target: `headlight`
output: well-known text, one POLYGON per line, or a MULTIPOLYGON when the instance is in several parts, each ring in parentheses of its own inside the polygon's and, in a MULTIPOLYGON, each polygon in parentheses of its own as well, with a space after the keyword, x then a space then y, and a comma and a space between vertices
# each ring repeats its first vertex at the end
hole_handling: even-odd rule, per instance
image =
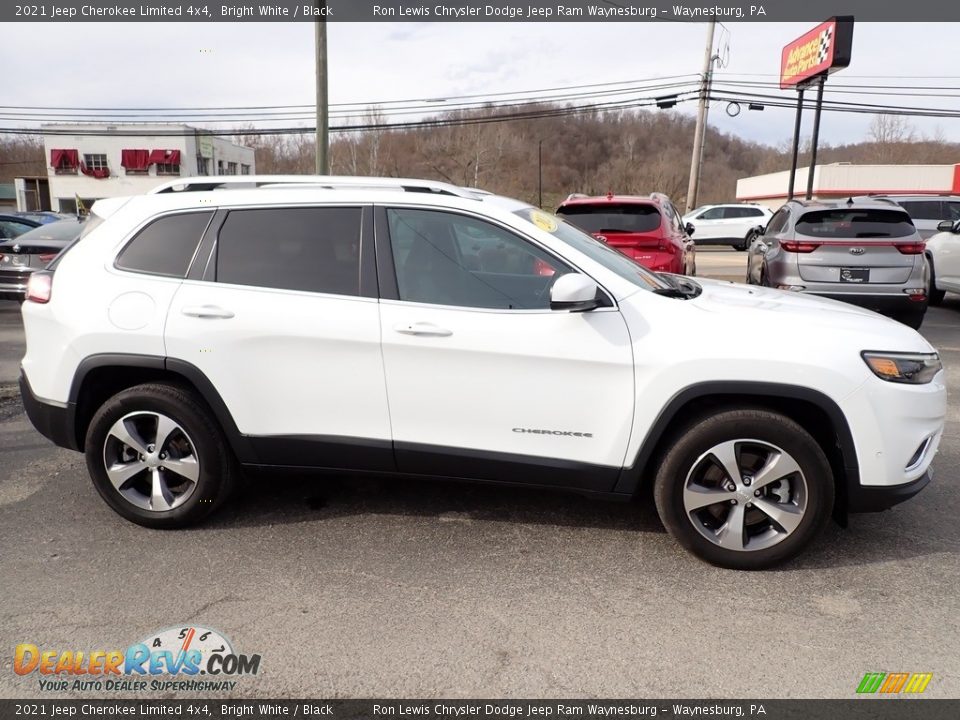
POLYGON ((864 360, 876 376, 886 381, 913 384, 928 384, 943 367, 938 354, 934 353, 927 354, 915 353, 894 353, 866 351, 861 354, 864 360))

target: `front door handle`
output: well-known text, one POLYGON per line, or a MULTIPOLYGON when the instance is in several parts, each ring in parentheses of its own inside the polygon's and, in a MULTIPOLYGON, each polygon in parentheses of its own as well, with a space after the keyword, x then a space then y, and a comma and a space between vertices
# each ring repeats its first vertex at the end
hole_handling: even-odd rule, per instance
POLYGON ((183 315, 193 317, 208 319, 226 319, 233 318, 235 314, 231 311, 214 305, 204 305, 200 306, 189 306, 183 307, 181 311, 183 315))
POLYGON ((408 335, 445 337, 453 334, 451 330, 438 326, 428 322, 415 322, 417 323, 402 324, 395 326, 394 330, 399 333, 408 335))

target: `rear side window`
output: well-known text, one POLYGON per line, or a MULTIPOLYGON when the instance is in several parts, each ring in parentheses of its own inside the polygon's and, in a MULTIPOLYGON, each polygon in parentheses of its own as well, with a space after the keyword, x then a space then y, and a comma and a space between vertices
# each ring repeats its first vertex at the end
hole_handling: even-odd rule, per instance
POLYGON ((941 202, 937 200, 931 200, 929 201, 905 201, 899 203, 909 214, 912 219, 919 220, 937 220, 948 219, 941 202))
POLYGON ((361 215, 361 208, 325 208, 279 208, 231 211, 218 235, 216 278, 218 282, 267 288, 359 296, 361 215))
POLYGON ((572 205, 559 208, 557 212, 574 225, 589 233, 618 232, 643 233, 653 232, 660 228, 661 222, 660 211, 654 205, 640 204, 621 204, 605 203, 601 205, 572 205))
POLYGON ((881 209, 838 209, 807 212, 801 216, 796 226, 797 233, 811 237, 844 239, 845 238, 886 238, 906 237, 915 233, 915 228, 908 215, 904 211, 881 209))
POLYGON ((188 268, 203 234, 213 214, 212 212, 196 212, 161 217, 144 227, 121 252, 116 261, 116 266, 121 269, 151 274, 182 278, 186 275, 188 268))

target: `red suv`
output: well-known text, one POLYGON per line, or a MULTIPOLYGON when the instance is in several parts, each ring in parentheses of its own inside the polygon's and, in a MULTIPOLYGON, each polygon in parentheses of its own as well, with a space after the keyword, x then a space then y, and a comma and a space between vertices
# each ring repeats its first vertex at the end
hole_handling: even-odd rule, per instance
POLYGON ((653 271, 690 275, 695 274, 695 247, 690 237, 691 227, 685 227, 679 214, 667 196, 659 193, 643 196, 615 195, 611 193, 601 197, 590 197, 583 195, 571 195, 557 208, 557 213, 573 224, 625 254, 636 262, 653 271))

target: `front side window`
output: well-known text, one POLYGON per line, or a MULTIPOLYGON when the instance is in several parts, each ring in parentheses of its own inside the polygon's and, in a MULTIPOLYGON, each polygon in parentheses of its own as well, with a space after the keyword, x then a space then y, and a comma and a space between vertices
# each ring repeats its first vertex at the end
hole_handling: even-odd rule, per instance
POLYGON ((116 266, 121 269, 158 275, 183 278, 186 274, 197 247, 213 213, 209 212, 196 212, 161 217, 144 227, 122 251, 117 258, 116 266))
POLYGON ((268 208, 231 211, 219 232, 217 243, 216 282, 276 289, 359 296, 361 212, 360 207, 295 207, 291 208, 268 208))
POLYGON ((549 289, 555 277, 573 271, 570 267, 528 241, 496 225, 467 216, 440 211, 398 208, 387 210, 389 231, 400 300, 452 306, 497 309, 548 309, 550 305, 549 289))
POLYGON ((937 200, 932 200, 928 201, 905 201, 899 203, 908 213, 913 220, 938 220, 947 219, 944 209, 941 202, 937 200))

